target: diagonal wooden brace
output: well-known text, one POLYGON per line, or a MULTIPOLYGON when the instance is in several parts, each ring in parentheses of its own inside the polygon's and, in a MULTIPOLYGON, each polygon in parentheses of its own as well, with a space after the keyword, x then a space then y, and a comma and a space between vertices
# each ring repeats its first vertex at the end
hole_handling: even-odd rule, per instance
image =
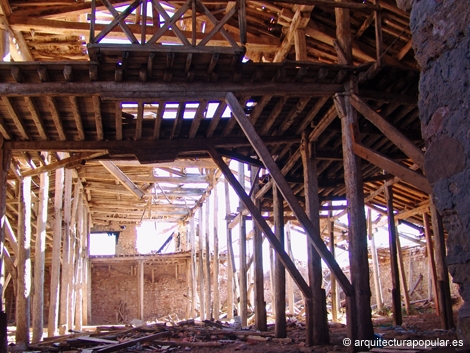
POLYGON ((234 94, 230 92, 226 96, 226 101, 245 135, 272 176, 283 196, 296 217, 306 231, 309 240, 315 248, 337 279, 343 290, 347 296, 353 296, 353 287, 320 237, 315 235, 314 227, 312 223, 302 207, 297 200, 292 190, 285 179, 281 171, 273 159, 268 150, 254 128, 234 94))
POLYGON ((309 297, 311 292, 310 288, 288 255, 279 241, 276 237, 256 206, 240 184, 222 158, 213 146, 209 145, 208 144, 207 149, 213 159, 233 188, 253 217, 258 225, 266 236, 280 258, 281 261, 286 268, 305 297, 309 297))

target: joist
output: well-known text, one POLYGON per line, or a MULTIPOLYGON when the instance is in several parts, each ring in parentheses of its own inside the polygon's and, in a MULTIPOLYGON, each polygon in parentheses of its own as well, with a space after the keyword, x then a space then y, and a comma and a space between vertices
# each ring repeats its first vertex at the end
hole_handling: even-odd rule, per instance
POLYGON ((138 198, 140 199, 146 194, 136 186, 113 162, 109 161, 100 161, 100 162, 111 174, 115 176, 116 180, 117 180, 122 183, 123 186, 138 198))

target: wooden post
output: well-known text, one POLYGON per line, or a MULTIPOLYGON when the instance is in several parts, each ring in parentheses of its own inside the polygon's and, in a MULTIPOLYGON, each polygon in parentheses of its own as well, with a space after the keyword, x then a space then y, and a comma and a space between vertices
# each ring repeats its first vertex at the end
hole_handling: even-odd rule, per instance
MULTIPOLYGON (((77 260, 77 242, 78 244, 77 235, 77 214, 79 206, 80 194, 80 186, 78 181, 74 187, 73 202, 70 217, 69 228, 70 226, 70 261, 68 277, 68 284, 69 288, 68 293, 68 301, 67 327, 72 330, 75 320, 75 311, 77 303, 76 296, 76 291, 77 287, 76 285, 79 266, 77 260)), ((73 169, 72 174, 73 176, 73 169)))
MULTIPOLYGON (((294 304, 294 291, 293 280, 292 278, 288 273, 286 277, 287 298, 288 308, 289 315, 293 316, 295 315, 294 304)), ((294 257, 292 252, 291 235, 290 226, 290 222, 288 221, 285 226, 285 238, 286 250, 291 259, 294 261, 294 257)))
POLYGON ((22 343, 29 344, 30 338, 30 313, 31 283, 32 276, 31 269, 30 247, 31 239, 31 177, 25 177, 19 183, 18 202, 18 229, 17 233, 18 251, 18 260, 17 271, 18 275, 17 282, 16 319, 16 344, 22 343))
POLYGON ((87 206, 82 192, 83 207, 82 228, 82 258, 83 256, 82 277, 81 281, 82 285, 82 325, 88 325, 88 298, 87 283, 89 279, 88 276, 88 260, 89 262, 88 253, 88 237, 87 218, 88 220, 87 206))
POLYGON ((233 277, 234 269, 234 260, 232 242, 232 231, 230 227, 229 228, 231 210, 230 212, 229 188, 229 184, 226 178, 224 181, 225 200, 226 222, 227 226, 226 231, 227 253, 227 319, 233 319, 234 289, 234 275, 233 277))
MULTIPOLYGON (((359 134, 357 122, 357 112, 351 105, 349 96, 344 96, 344 112, 338 112, 341 119, 342 135, 343 160, 346 192, 348 204, 348 228, 351 283, 354 289, 354 299, 349 302, 357 307, 352 309, 351 314, 356 316, 348 318, 348 330, 352 340, 357 339, 372 339, 374 335, 371 316, 370 301, 371 292, 370 292, 366 221, 365 217, 361 159, 353 153, 354 141, 359 141, 359 134)), ((352 64, 352 37, 350 25, 350 13, 348 9, 335 8, 336 22, 336 34, 339 47, 345 56, 339 55, 338 64, 352 64)), ((345 83, 345 89, 348 93, 357 91, 354 76, 350 76, 345 83)))
POLYGON ((379 310, 383 308, 383 303, 381 287, 380 279, 379 266, 377 252, 372 226, 371 210, 372 209, 368 208, 368 234, 371 246, 372 261, 373 267, 374 285, 376 297, 376 305, 379 310))
POLYGON ((69 299, 70 283, 69 278, 71 263, 71 236, 70 232, 71 210, 72 180, 72 169, 65 169, 65 176, 64 199, 64 231, 62 255, 61 287, 60 290, 60 304, 59 327, 59 334, 64 336, 67 331, 69 308, 69 299))
POLYGON ((198 273, 199 295, 199 303, 200 317, 201 321, 205 320, 206 316, 205 315, 205 311, 204 288, 204 278, 203 255, 203 242, 202 219, 202 208, 200 207, 198 211, 199 216, 198 223, 199 248, 198 251, 198 273))
MULTIPOLYGON (((278 255, 276 253, 275 260, 274 283, 275 297, 275 337, 280 338, 285 338, 287 333, 285 312, 286 306, 286 292, 285 269, 284 265, 281 262, 278 255)), ((284 245, 284 225, 283 202, 282 196, 275 183, 273 185, 273 207, 274 221, 275 235, 283 247, 284 245)))
MULTIPOLYGON (((40 341, 43 336, 43 331, 44 293, 45 256, 46 240, 46 225, 48 213, 47 213, 49 186, 49 174, 47 172, 40 175, 40 183, 36 234, 35 253, 34 274, 34 285, 33 308, 33 321, 32 342, 35 343, 40 341)), ((42 155, 48 160, 48 156, 47 152, 42 155)))
MULTIPOLYGON (((411 307, 410 303, 409 294, 408 290, 404 265, 402 248, 401 248, 399 236, 397 236, 396 239, 397 245, 398 265, 400 276, 400 281, 401 287, 403 294, 405 305, 406 315, 410 315, 411 311, 411 307)), ((395 230, 397 225, 395 222, 395 230)))
MULTIPOLYGON (((239 288, 240 294, 239 311, 239 315, 241 319, 242 326, 247 326, 247 275, 246 252, 246 216, 241 215, 239 226, 239 288)), ((240 162, 238 165, 239 178, 239 182, 244 189, 245 180, 244 164, 240 162)), ((241 213, 244 207, 243 203, 240 199, 239 206, 239 212, 241 213)))
MULTIPOLYGON (((3 148, 3 137, 0 137, 0 250, 2 255, 3 253, 5 236, 6 204, 6 195, 8 172, 10 164, 11 155, 11 151, 3 148)), ((7 337, 7 314, 5 313, 3 304, 4 300, 3 295, 4 289, 2 281, 0 281, 0 352, 7 352, 7 346, 8 342, 7 337)), ((3 261, 0 261, 1 273, 4 273, 4 266, 3 261)))
MULTIPOLYGON (((264 282, 263 259, 263 251, 262 246, 263 244, 261 230, 255 223, 254 227, 253 242, 254 275, 254 294, 255 316, 255 325, 259 331, 267 331, 267 322, 266 305, 264 297, 264 282)), ((258 168, 252 168, 251 170, 252 198, 257 208, 261 210, 261 202, 254 197, 259 189, 258 179, 257 181, 258 173, 258 168)))
POLYGON ((196 260, 196 233, 194 215, 190 219, 190 225, 191 247, 191 277, 192 279, 191 284, 192 288, 191 293, 191 317, 194 318, 196 317, 197 289, 197 284, 196 269, 197 265, 196 260))
POLYGON ((210 258, 210 247, 209 243, 210 237, 210 197, 207 197, 205 204, 205 233, 204 237, 205 243, 204 256, 205 254, 205 277, 206 281, 205 286, 205 315, 206 319, 211 320, 211 280, 210 267, 211 263, 210 258))
POLYGON ((140 260, 142 261, 139 261, 138 276, 138 283, 139 303, 139 309, 138 311, 140 320, 144 320, 144 261, 140 260))
POLYGON ((276 302, 275 275, 275 249, 270 246, 269 250, 270 260, 270 281, 271 301, 271 315, 275 317, 276 311, 276 302))
POLYGON ((446 251, 443 225, 441 216, 438 211, 433 202, 431 202, 430 208, 434 237, 436 269, 439 295, 438 297, 439 301, 440 313, 442 329, 451 329, 454 325, 452 311, 452 307, 450 289, 448 269, 445 259, 446 259, 446 251))
POLYGON ((392 186, 385 186, 384 192, 387 203, 388 226, 389 236, 390 260, 392 283, 392 299, 393 321, 394 326, 401 325, 402 323, 401 301, 400 288, 400 282, 398 268, 397 239, 393 208, 393 191, 392 186))
POLYGON ((84 265, 83 250, 84 239, 83 218, 84 214, 83 195, 81 191, 79 193, 79 202, 77 213, 77 225, 76 227, 77 247, 76 273, 75 278, 76 281, 75 286, 75 298, 76 305, 75 310, 74 325, 74 329, 78 331, 82 331, 83 319, 83 283, 82 285, 83 276, 82 274, 84 265))
MULTIPOLYGON (((312 307, 308 308, 309 300, 306 301, 306 318, 307 328, 306 341, 307 345, 316 345, 327 344, 329 340, 328 323, 324 290, 322 289, 323 273, 321 261, 321 257, 312 245, 307 243, 308 255, 308 272, 311 295, 312 307)), ((308 132, 304 131, 302 134, 301 144, 300 148, 304 173, 304 186, 305 194, 306 212, 314 227, 314 237, 321 239, 319 214, 320 204, 318 194, 319 193, 317 175, 317 160, 316 162, 314 147, 308 138, 308 132)))
MULTIPOLYGON (((330 289, 331 301, 332 305, 331 308, 332 318, 332 322, 338 322, 339 297, 337 294, 337 288, 336 279, 333 273, 330 270, 330 289)), ((335 246, 334 225, 334 221, 332 217, 334 215, 330 209, 329 213, 328 220, 329 247, 330 251, 334 257, 335 255, 335 246)))
POLYGON ((51 271, 50 303, 48 318, 48 337, 54 336, 56 331, 57 331, 59 311, 59 293, 60 289, 59 285, 60 273, 60 259, 62 231, 62 207, 64 184, 64 168, 56 169, 55 176, 55 188, 54 211, 54 219, 52 256, 51 271))
MULTIPOLYGON (((423 213, 423 222, 425 231, 426 245, 428 258, 429 274, 429 284, 430 282, 432 287, 432 291, 434 294, 434 302, 436 310, 436 314, 439 315, 440 313, 438 295, 437 281, 436 264, 434 258, 434 253, 433 240, 431 235, 430 222, 429 216, 427 213, 423 213)), ((430 292, 429 298, 431 301, 432 296, 430 292)))
POLYGON ((219 253, 218 230, 218 222, 219 218, 218 209, 218 197, 217 182, 218 181, 214 180, 213 195, 213 219, 214 227, 213 225, 214 247, 213 275, 213 297, 214 295, 213 304, 213 316, 215 320, 219 320, 220 316, 220 305, 219 282, 219 253))

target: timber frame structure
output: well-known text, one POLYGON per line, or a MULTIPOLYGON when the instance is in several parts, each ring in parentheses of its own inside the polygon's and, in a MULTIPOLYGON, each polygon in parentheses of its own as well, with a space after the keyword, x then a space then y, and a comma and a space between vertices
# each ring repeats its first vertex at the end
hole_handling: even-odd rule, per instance
MULTIPOLYGON (((92 226, 105 226, 113 222, 134 225, 148 219, 188 225, 221 176, 231 184, 246 208, 230 222, 237 222, 249 213, 274 249, 282 266, 286 268, 302 292, 307 310, 308 345, 328 342, 325 301, 321 285, 321 259, 325 261, 347 297, 348 331, 351 338, 372 339, 367 239, 368 229, 363 205, 389 217, 390 229, 395 321, 400 324, 401 304, 394 222, 400 220, 424 229, 432 253, 431 227, 435 235, 439 306, 445 308, 449 300, 443 229, 430 198, 431 186, 423 174, 424 154, 417 104, 419 71, 413 57, 408 13, 397 8, 392 0, 343 1, 321 0, 245 0, 229 1, 213 0, 57 1, 52 4, 38 0, 1 0, 2 57, 9 53, 12 61, 0 63, 0 118, 2 253, 7 273, 16 273, 18 293, 25 293, 31 273, 29 243, 36 267, 50 260, 57 287, 60 268, 71 276, 86 272, 87 235, 92 226), (347 234, 351 273, 347 279, 330 251, 336 235, 321 239, 319 211, 331 209, 330 202, 347 199, 349 222, 347 234), (283 218, 293 217, 309 237, 309 280, 303 278, 282 245, 283 218), (226 163, 235 159, 250 166, 254 177, 248 194, 226 163), (266 211, 273 217, 274 231, 266 220, 266 211), (75 245, 79 261, 72 262, 75 245), (156 169, 168 172, 168 177, 157 174, 156 169), (266 170, 259 179, 258 169, 266 170)), ((30 341, 25 317, 17 317, 17 341, 30 341)), ((49 315, 49 335, 57 330, 57 306, 49 315)), ((16 306, 28 313, 29 300, 20 294, 16 306)), ((263 308, 256 306, 257 325, 262 328, 263 308)), ((453 325, 445 310, 441 309, 445 328, 453 325)), ((281 322, 275 334, 283 335, 281 322)), ((254 237, 260 249, 260 236, 254 237)), ((51 302, 58 303, 58 292, 51 302)))

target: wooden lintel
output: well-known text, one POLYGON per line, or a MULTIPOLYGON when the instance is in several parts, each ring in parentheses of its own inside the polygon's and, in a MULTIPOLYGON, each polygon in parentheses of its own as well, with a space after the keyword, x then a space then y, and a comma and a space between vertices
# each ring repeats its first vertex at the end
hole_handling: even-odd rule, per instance
POLYGON ((350 297, 353 293, 353 289, 351 284, 326 246, 320 237, 315 237, 315 233, 314 226, 297 200, 292 190, 289 186, 282 173, 270 154, 263 142, 250 122, 243 109, 239 104, 233 93, 227 93, 226 100, 239 124, 246 136, 264 164, 269 170, 285 199, 301 224, 303 225, 307 232, 309 240, 333 273, 334 273, 344 292, 350 297))

